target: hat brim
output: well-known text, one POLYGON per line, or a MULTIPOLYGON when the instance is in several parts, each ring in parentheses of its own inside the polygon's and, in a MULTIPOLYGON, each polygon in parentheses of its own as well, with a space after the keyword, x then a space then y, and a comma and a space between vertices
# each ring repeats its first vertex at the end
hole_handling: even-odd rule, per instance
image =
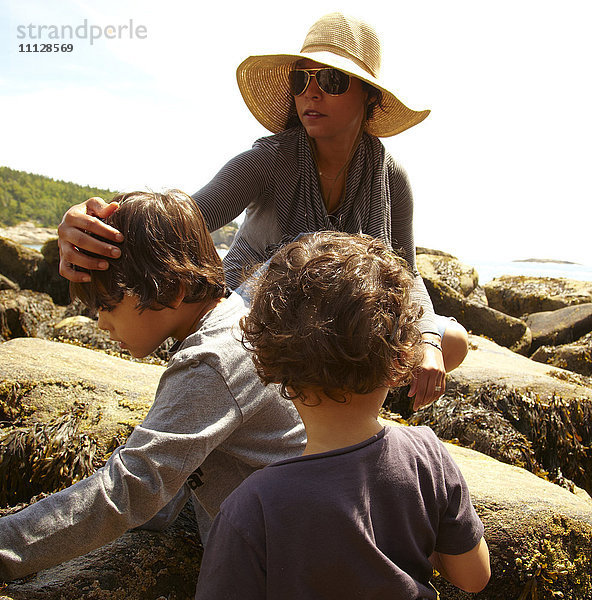
POLYGON ((372 118, 366 122, 366 131, 379 137, 387 137, 395 135, 423 121, 429 114, 430 110, 416 111, 404 105, 382 82, 354 63, 351 59, 342 57, 331 52, 322 51, 305 53, 250 56, 241 63, 237 69, 237 80, 239 89, 247 106, 255 118, 267 129, 273 133, 278 133, 285 129, 292 100, 289 88, 289 73, 296 61, 303 59, 309 59, 338 69, 371 85, 380 90, 383 94, 381 107, 377 107, 372 118))

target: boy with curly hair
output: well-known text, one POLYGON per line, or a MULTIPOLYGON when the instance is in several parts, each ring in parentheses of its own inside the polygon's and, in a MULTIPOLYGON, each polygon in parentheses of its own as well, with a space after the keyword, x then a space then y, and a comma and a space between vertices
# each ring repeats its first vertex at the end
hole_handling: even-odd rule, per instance
POLYGON ((301 453, 304 442, 304 431, 294 405, 282 398, 274 386, 266 388, 260 383, 249 356, 238 339, 238 322, 246 311, 242 298, 226 291, 223 267, 203 219, 191 198, 176 189, 165 193, 135 192, 114 197, 119 206, 105 222, 124 233, 120 258, 112 259, 109 270, 90 272, 90 282, 72 284, 71 294, 98 311, 98 324, 135 357, 145 357, 170 336, 177 340, 169 363, 160 380, 153 405, 142 423, 135 428, 124 446, 117 448, 104 466, 89 477, 18 512, 0 519, 0 580, 10 580, 60 563, 110 542, 129 529, 140 526, 159 530, 173 520, 189 498, 194 500, 202 542, 223 499, 249 475, 269 463, 301 453))
POLYGON ((303 456, 274 463, 251 476, 221 505, 201 567, 197 597, 201 600, 225 598, 293 600, 347 598, 436 599, 437 593, 430 583, 434 566, 454 584, 471 593, 483 589, 489 578, 489 557, 481 523, 472 506, 464 478, 443 445, 428 427, 384 427, 377 418, 389 388, 407 383, 419 362, 421 350, 416 308, 409 301, 411 278, 403 263, 380 240, 334 232, 309 234, 279 250, 255 283, 250 313, 242 319, 243 343, 251 350, 259 376, 265 384, 280 383, 283 396, 293 401, 305 425, 308 440, 303 456))

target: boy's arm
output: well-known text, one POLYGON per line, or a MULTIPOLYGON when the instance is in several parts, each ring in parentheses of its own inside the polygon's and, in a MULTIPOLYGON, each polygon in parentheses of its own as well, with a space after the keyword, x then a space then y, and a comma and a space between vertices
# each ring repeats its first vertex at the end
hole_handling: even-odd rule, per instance
POLYGON ((458 555, 445 554, 435 551, 429 559, 435 569, 447 580, 464 591, 474 593, 481 591, 485 587, 489 580, 491 572, 488 547, 483 537, 481 538, 477 545, 469 551, 458 555))
POLYGON ((436 545, 430 560, 435 568, 449 581, 466 592, 477 592, 484 588, 490 578, 489 552, 483 536, 485 530, 472 504, 468 486, 458 466, 444 445, 436 437, 432 431, 428 430, 435 440, 439 448, 441 473, 444 485, 440 502, 440 512, 436 545))
POLYGON ((130 528, 143 524, 174 497, 191 473, 202 463, 206 456, 241 424, 242 416, 222 378, 207 365, 197 364, 177 369, 169 367, 162 377, 153 407, 144 422, 133 431, 125 446, 115 451, 105 466, 90 477, 62 491, 52 495, 12 515, 0 519, 0 579, 9 580, 44 569, 83 554, 113 540, 130 528))

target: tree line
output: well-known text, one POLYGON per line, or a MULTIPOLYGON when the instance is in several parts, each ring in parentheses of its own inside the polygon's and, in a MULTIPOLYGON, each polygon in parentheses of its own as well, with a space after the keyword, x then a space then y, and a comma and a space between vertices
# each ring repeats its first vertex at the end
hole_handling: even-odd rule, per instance
POLYGON ((12 226, 24 221, 30 221, 45 227, 57 227, 65 211, 72 205, 83 201, 93 196, 99 196, 107 200, 111 198, 116 193, 108 190, 84 186, 22 171, 0 166, 0 226, 12 226))

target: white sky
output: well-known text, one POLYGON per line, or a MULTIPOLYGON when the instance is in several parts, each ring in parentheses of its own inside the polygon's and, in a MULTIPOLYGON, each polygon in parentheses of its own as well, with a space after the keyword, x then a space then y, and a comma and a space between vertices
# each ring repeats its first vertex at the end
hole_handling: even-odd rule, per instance
POLYGON ((383 41, 383 76, 401 99, 412 108, 433 110, 427 121, 383 143, 408 171, 414 192, 416 244, 449 251, 466 260, 539 257, 571 260, 590 265, 592 94, 589 0, 501 0, 414 0, 383 2, 304 0, 291 4, 268 0, 237 2, 98 0, 2 0, 0 7, 0 165, 85 184, 119 190, 177 187, 191 193, 206 183, 226 161, 266 133, 245 108, 236 85, 235 68, 249 54, 298 51, 310 25, 321 15, 337 9, 361 17, 375 25, 383 41), (18 39, 19 25, 82 25, 86 18, 88 26, 133 25, 146 27, 147 39, 74 39, 72 53, 19 53, 19 44, 58 40, 18 39))

